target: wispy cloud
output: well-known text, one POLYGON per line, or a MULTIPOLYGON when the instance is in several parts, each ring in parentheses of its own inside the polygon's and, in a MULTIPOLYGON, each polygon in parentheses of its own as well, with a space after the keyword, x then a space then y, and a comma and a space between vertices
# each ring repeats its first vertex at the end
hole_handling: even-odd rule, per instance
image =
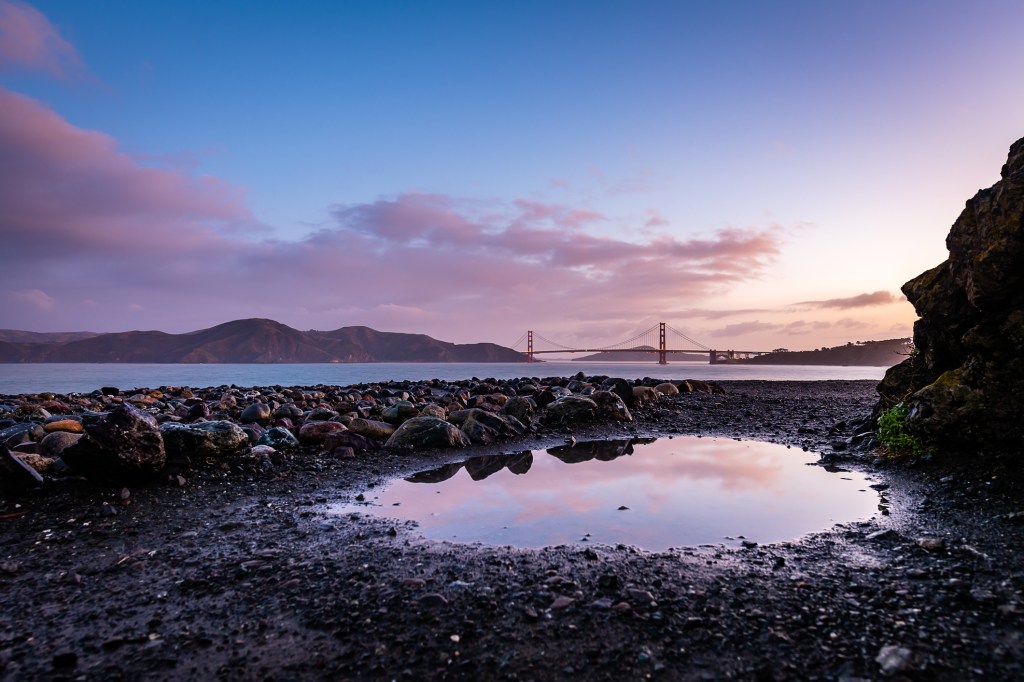
POLYGON ((823 309, 846 309, 885 305, 902 300, 902 298, 895 295, 888 291, 881 290, 870 293, 865 293, 850 297, 813 301, 805 301, 792 304, 796 306, 806 306, 823 309))
MULTIPOLYGON (((416 311, 428 312, 437 325, 474 325, 480 333, 513 319, 549 324, 580 320, 596 311, 611 324, 678 307, 680 301, 700 299, 761 276, 778 256, 784 232, 778 227, 730 228, 695 237, 653 233, 638 241, 592 233, 591 227, 615 227, 616 221, 587 206, 519 200, 470 200, 439 194, 409 192, 369 202, 334 206, 330 222, 298 240, 269 240, 245 206, 244 190, 212 177, 196 176, 186 168, 151 168, 119 150, 116 140, 102 133, 78 129, 37 101, 0 88, 0 206, 0 234, 4 241, 0 264, 11 281, 45 279, 53 315, 90 315, 88 320, 67 319, 66 325, 93 323, 95 313, 59 303, 92 298, 113 316, 131 306, 133 326, 139 316, 160 316, 146 323, 156 327, 196 328, 200 323, 254 315, 290 320, 301 314, 312 325, 373 324, 416 311), (168 321, 172 315, 192 322, 168 321)), ((27 301, 6 298, 0 314, 13 313, 27 301)))
POLYGON ((0 0, 0 69, 9 70, 18 69, 41 70, 68 81, 86 74, 86 68, 75 47, 61 36, 57 30, 43 14, 33 7, 17 0, 0 0))
POLYGON ((8 292, 7 298, 15 303, 27 305, 43 311, 48 311, 54 308, 56 301, 50 296, 40 289, 29 289, 8 292))

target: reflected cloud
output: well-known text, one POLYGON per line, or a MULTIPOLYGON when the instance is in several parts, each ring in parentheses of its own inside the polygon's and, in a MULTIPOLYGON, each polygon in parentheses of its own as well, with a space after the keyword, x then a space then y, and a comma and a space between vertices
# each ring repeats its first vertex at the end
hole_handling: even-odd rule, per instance
POLYGON ((744 535, 762 542, 787 539, 830 526, 834 521, 869 516, 874 510, 874 498, 860 491, 867 486, 861 476, 833 476, 818 466, 807 466, 810 455, 768 443, 692 437, 669 439, 643 439, 588 442, 548 450, 472 458, 412 476, 389 487, 375 498, 377 513, 418 521, 423 532, 434 537, 533 546, 580 541, 584 535, 602 543, 636 542, 653 549, 720 541, 725 536, 744 535))

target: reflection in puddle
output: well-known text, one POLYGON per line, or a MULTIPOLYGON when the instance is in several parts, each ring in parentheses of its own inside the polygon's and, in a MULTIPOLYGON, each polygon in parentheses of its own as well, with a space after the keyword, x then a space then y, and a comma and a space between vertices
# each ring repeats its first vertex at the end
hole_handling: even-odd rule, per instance
POLYGON ((741 537, 761 543, 788 540, 829 528, 836 523, 871 517, 879 501, 863 476, 845 471, 843 477, 807 463, 815 461, 813 454, 763 442, 684 437, 674 439, 588 442, 541 451, 472 458, 394 481, 385 490, 366 495, 369 505, 336 505, 335 513, 361 511, 417 522, 421 533, 430 538, 532 547, 580 542, 635 545, 652 550, 712 543, 739 544, 741 537))

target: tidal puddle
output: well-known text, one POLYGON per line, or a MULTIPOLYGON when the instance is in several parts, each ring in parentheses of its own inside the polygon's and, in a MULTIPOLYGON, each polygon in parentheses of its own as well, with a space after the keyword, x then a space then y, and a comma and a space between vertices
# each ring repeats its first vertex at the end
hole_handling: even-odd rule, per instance
POLYGON ((811 453, 762 442, 690 437, 670 439, 590 442, 533 452, 472 458, 391 482, 386 488, 367 492, 363 503, 335 505, 331 511, 339 515, 357 512, 416 522, 422 535, 434 539, 532 547, 572 543, 629 544, 656 551, 676 547, 709 544, 740 545, 743 540, 764 543, 789 540, 848 521, 870 518, 877 508, 879 495, 869 488, 869 481, 855 472, 831 473, 819 466, 809 466, 818 459, 811 453))

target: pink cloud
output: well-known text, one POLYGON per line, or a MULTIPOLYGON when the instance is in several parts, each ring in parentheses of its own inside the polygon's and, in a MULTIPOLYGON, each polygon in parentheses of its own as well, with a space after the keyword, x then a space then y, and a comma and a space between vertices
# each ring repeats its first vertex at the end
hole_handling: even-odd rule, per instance
POLYGON ((815 301, 805 301, 793 304, 799 306, 809 306, 820 308, 846 309, 890 304, 902 299, 888 291, 881 290, 870 293, 866 293, 846 298, 839 298, 815 301))
POLYGON ((764 332, 769 331, 778 331, 784 328, 783 324, 767 323, 756 320, 754 321, 744 322, 728 325, 725 327, 711 331, 710 334, 715 337, 731 337, 764 332))
POLYGON ((56 301, 40 289, 29 289, 9 292, 8 297, 12 301, 28 305, 40 310, 47 311, 52 310, 55 306, 56 301))
POLYGON ((46 71, 59 78, 67 79, 84 73, 85 67, 75 47, 64 39, 46 17, 32 6, 16 0, 0 0, 0 68, 7 70, 20 68, 46 71))
POLYGON ((681 238, 661 233, 634 242, 617 235, 634 233, 633 226, 597 213, 590 206, 517 201, 473 201, 437 194, 411 192, 370 202, 334 207, 330 224, 297 240, 268 239, 245 206, 243 190, 215 178, 194 176, 188 168, 152 168, 120 151, 113 137, 77 128, 37 101, 0 88, 0 233, 0 268, 7 282, 46 282, 47 298, 0 297, 0 315, 9 326, 34 329, 91 328, 101 330, 141 328, 187 331, 242 317, 269 316, 300 328, 331 328, 354 323, 401 331, 421 331, 454 341, 511 341, 528 326, 565 329, 603 319, 610 335, 689 300, 699 300, 760 276, 777 256, 783 233, 776 227, 721 230, 701 237, 681 238), (85 299, 97 302, 95 306, 61 304, 85 299), (606 235, 588 232, 598 225, 606 235))

